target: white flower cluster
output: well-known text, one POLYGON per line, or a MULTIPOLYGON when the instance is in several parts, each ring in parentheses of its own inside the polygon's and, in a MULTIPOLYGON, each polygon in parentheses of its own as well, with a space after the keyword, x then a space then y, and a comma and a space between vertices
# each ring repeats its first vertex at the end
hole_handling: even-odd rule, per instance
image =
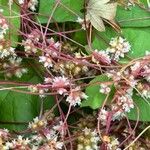
POLYGON ((61 45, 59 42, 55 42, 53 38, 49 38, 47 42, 48 42, 48 46, 45 50, 45 53, 41 56, 39 56, 39 62, 42 62, 44 65, 44 67, 51 68, 49 67, 53 67, 53 57, 56 57, 58 52, 59 52, 61 45))
POLYGON ((146 65, 142 68, 144 68, 143 76, 149 83, 150 81, 150 63, 149 65, 146 65))
POLYGON ((78 137, 78 141, 77 150, 84 150, 82 149, 87 150, 97 150, 99 149, 98 144, 100 140, 100 139, 95 129, 93 132, 91 129, 87 128, 86 127, 83 131, 82 135, 78 137))
POLYGON ((58 150, 62 149, 64 144, 62 143, 64 142, 60 141, 60 137, 58 131, 54 130, 54 128, 52 129, 47 126, 48 125, 46 121, 38 118, 39 117, 37 117, 33 119, 33 122, 29 123, 29 128, 33 130, 34 131, 32 135, 27 138, 23 138, 25 137, 18 135, 20 136, 15 137, 14 134, 12 137, 7 130, 4 130, 0 129, 0 137, 3 141, 3 143, 1 145, 1 149, 6 150, 12 149, 29 150, 29 149, 36 150, 58 150))
POLYGON ((12 77, 10 76, 14 75, 19 78, 21 78, 21 77, 25 72, 26 74, 28 70, 26 68, 22 68, 20 67, 22 60, 22 59, 18 57, 19 58, 16 58, 12 57, 8 59, 8 62, 6 62, 3 64, 3 68, 6 70, 6 74, 4 74, 8 77, 12 77))
POLYGON ((39 62, 44 63, 44 67, 47 68, 53 67, 53 62, 51 57, 47 52, 45 55, 41 56, 39 56, 39 62))
MULTIPOLYGON (((28 8, 32 10, 32 11, 36 11, 36 7, 38 4, 38 0, 29 0, 28 4, 28 8)), ((25 1, 26 0, 18 0, 18 3, 21 5, 23 5, 25 1)), ((12 2, 13 2, 13 1, 12 0, 12 2)), ((11 2, 11 4, 12 4, 12 3, 11 2)))
POLYGON ((3 40, 4 38, 5 33, 6 35, 6 31, 10 28, 9 27, 7 23, 5 18, 0 18, 0 40, 3 40))
MULTIPOLYGON (((69 87, 70 83, 69 79, 63 76, 61 77, 62 76, 58 77, 54 77, 51 82, 52 82, 52 86, 53 90, 56 90, 58 94, 59 93, 61 95, 65 93, 66 91, 67 93, 67 89, 65 88, 69 87)), ((46 78, 45 80, 47 80, 46 78)))
POLYGON ((117 138, 112 138, 108 144, 107 143, 108 150, 122 150, 120 148, 116 148, 119 146, 119 142, 117 138))
POLYGON ((74 87, 76 88, 71 88, 71 85, 73 85, 69 79, 63 76, 57 76, 59 77, 49 78, 45 78, 45 82, 46 84, 50 84, 53 91, 55 91, 59 94, 65 96, 67 96, 66 101, 72 106, 80 105, 81 104, 81 100, 83 99, 87 99, 88 97, 83 91, 82 93, 80 86, 74 87))
POLYGON ((19 147, 21 149, 27 149, 28 147, 28 145, 30 141, 27 137, 26 139, 19 135, 17 139, 15 139, 11 142, 6 142, 4 149, 6 150, 13 149, 17 149, 19 147))
MULTIPOLYGON (((27 69, 23 68, 20 67, 22 60, 19 56, 18 58, 15 52, 15 48, 12 47, 8 44, 6 38, 5 40, 5 36, 9 27, 7 23, 6 19, 1 17, 0 20, 0 59, 2 59, 2 61, 5 61, 6 58, 8 60, 5 62, 3 62, 2 66, 6 73, 5 75, 8 77, 12 77, 12 75, 14 75, 19 78, 25 73, 27 73, 27 69)), ((8 2, 11 3, 11 1, 8 2)))
POLYGON ((112 61, 113 60, 118 61, 120 58, 121 57, 123 58, 125 53, 129 52, 131 50, 131 46, 128 41, 125 41, 127 40, 123 38, 119 36, 119 37, 112 38, 109 44, 111 45, 105 50, 103 50, 97 51, 99 50, 94 50, 92 53, 92 62, 97 63, 95 64, 110 65, 112 61))
POLYGON ((63 129, 63 123, 62 121, 58 122, 61 124, 54 126, 54 127, 49 129, 47 125, 47 121, 43 120, 44 119, 40 119, 37 117, 33 119, 33 122, 29 123, 29 128, 33 130, 37 131, 35 135, 31 137, 30 142, 31 140, 32 145, 32 149, 34 146, 34 150, 38 150, 41 149, 39 150, 52 149, 62 149, 63 145, 63 142, 59 141, 60 129, 64 130, 63 129), (38 134, 40 133, 42 133, 42 134, 38 134), (39 133, 38 132, 39 130, 39 133))
POLYGON ((101 109, 99 113, 98 120, 100 120, 100 123, 105 126, 107 122, 108 114, 109 112, 104 108, 102 109, 101 109))
POLYGON ((9 133, 10 132, 6 129, 0 129, 0 138, 3 139, 8 139, 9 133))
POLYGON ((81 103, 81 99, 86 99, 89 97, 83 92, 82 92, 80 87, 79 86, 74 89, 71 89, 69 95, 67 97, 66 101, 70 103, 70 105, 74 106, 82 104, 81 103))
POLYGON ((141 64, 138 60, 135 64, 130 67, 131 71, 135 71, 140 68, 141 64))
POLYGON ((24 41, 22 41, 22 43, 24 46, 25 51, 27 56, 30 54, 35 53, 33 54, 37 53, 37 49, 31 39, 27 39, 24 41))
POLYGON ((38 45, 39 40, 40 42, 41 35, 40 31, 38 29, 34 29, 31 33, 27 35, 27 39, 22 41, 22 45, 23 45, 27 56, 31 54, 36 54, 38 51, 37 47, 35 46, 38 45))
POLYGON ((33 122, 30 122, 28 127, 33 130, 37 130, 42 127, 45 127, 47 124, 48 123, 44 120, 42 120, 37 117, 33 119, 33 122))
POLYGON ((131 50, 131 46, 128 41, 125 41, 127 40, 121 37, 114 37, 116 38, 112 38, 109 44, 110 44, 110 48, 109 46, 106 50, 110 55, 111 53, 111 58, 114 60, 118 61, 121 56, 123 58, 125 53, 129 52, 131 50))
POLYGON ((100 88, 99 92, 104 94, 108 94, 111 90, 111 88, 107 85, 103 83, 104 84, 100 84, 100 88))
POLYGON ((133 100, 132 99, 130 95, 128 94, 127 94, 124 96, 118 97, 117 104, 123 107, 121 108, 126 112, 130 112, 130 109, 134 108, 133 100))
POLYGON ((5 41, 5 36, 7 32, 7 31, 9 28, 9 27, 5 18, 0 18, 0 58, 3 59, 9 56, 14 57, 16 57, 16 55, 14 50, 15 49, 9 46, 7 48, 7 45, 5 41))
POLYGON ((49 138, 48 136, 47 140, 48 138, 48 145, 44 146, 43 146, 45 150, 47 149, 48 150, 58 150, 62 149, 63 145, 63 142, 58 141, 58 137, 56 136, 53 138, 49 138))
POLYGON ((61 43, 57 41, 56 43, 53 38, 49 38, 51 39, 47 39, 48 46, 46 50, 44 51, 47 51, 51 56, 52 57, 57 57, 58 55, 58 53, 61 48, 61 43))
POLYGON ((113 120, 118 120, 122 119, 125 115, 125 111, 127 113, 131 112, 129 111, 134 108, 134 105, 132 97, 133 92, 132 90, 134 89, 130 88, 132 89, 128 89, 126 94, 121 96, 118 96, 117 100, 116 98, 116 104, 112 105, 112 111, 114 112, 113 117, 112 121, 113 120))
POLYGON ((11 47, 5 48, 3 48, 3 45, 0 45, 0 58, 3 59, 9 56, 16 58, 15 57, 17 56, 15 52, 15 48, 11 47))
POLYGON ((124 116, 125 118, 125 113, 129 113, 132 108, 133 110, 134 106, 133 100, 132 97, 133 93, 133 89, 132 87, 128 89, 126 89, 126 92, 121 95, 116 95, 115 98, 116 96, 115 101, 115 103, 112 103, 110 109, 111 110, 107 110, 104 108, 102 108, 99 113, 98 120, 100 120, 100 123, 105 126, 107 122, 109 115, 112 115, 111 121, 112 119, 112 121, 117 120, 121 120, 124 116))

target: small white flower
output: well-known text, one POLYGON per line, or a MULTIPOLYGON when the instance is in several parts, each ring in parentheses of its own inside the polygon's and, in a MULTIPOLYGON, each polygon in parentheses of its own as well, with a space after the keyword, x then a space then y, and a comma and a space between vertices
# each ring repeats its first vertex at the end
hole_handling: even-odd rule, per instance
POLYGON ((2 49, 0 52, 0 58, 4 58, 9 56, 14 57, 16 57, 16 52, 15 54, 14 48, 10 47, 6 49, 2 49))
POLYGON ((20 5, 24 4, 24 0, 18 0, 18 2, 20 5))
POLYGON ((38 0, 30 0, 28 3, 28 8, 29 8, 33 11, 37 10, 36 9, 37 4, 38 6, 38 0))
POLYGON ((54 138, 55 136, 56 138, 56 131, 52 130, 50 130, 50 131, 46 136, 47 140, 50 140, 54 138))
POLYGON ((105 110, 105 108, 104 108, 102 109, 101 109, 99 113, 98 120, 100 120, 102 125, 106 125, 107 120, 108 116, 108 114, 109 112, 105 110))
POLYGON ((39 62, 40 62, 44 63, 44 67, 49 67, 47 68, 53 67, 53 65, 51 57, 47 54, 44 56, 39 56, 39 62))
POLYGON ((114 111, 114 113, 112 118, 113 122, 115 120, 121 120, 124 116, 125 118, 125 114, 122 108, 121 110, 118 106, 119 105, 114 104, 113 106, 112 104, 112 111, 114 111))
POLYGON ((122 106, 122 109, 126 112, 130 112, 130 109, 134 108, 133 100, 132 99, 131 95, 127 94, 124 96, 118 97, 117 102, 117 104, 122 106))
POLYGON ((108 94, 111 90, 108 86, 109 85, 103 84, 102 85, 101 83, 99 92, 104 94, 108 94))

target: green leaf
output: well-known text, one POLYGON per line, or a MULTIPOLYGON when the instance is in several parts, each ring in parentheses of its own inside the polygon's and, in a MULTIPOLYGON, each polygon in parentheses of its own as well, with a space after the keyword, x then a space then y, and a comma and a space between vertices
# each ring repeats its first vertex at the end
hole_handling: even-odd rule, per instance
POLYGON ((6 38, 10 41, 11 45, 11 46, 15 47, 17 46, 18 38, 18 31, 17 31, 20 27, 20 9, 18 5, 14 2, 12 6, 11 5, 11 10, 9 9, 8 2, 7 0, 0 0, 0 6, 2 10, 3 8, 4 12, 2 13, 7 20, 7 21, 9 25, 9 31, 7 31, 7 36, 6 38))
POLYGON ((122 28, 123 27, 145 27, 150 26, 150 13, 147 11, 141 8, 137 5, 133 6, 135 7, 131 7, 131 10, 125 10, 125 8, 123 7, 118 6, 116 17, 116 19, 122 28))
MULTIPOLYGON (((126 38, 129 42, 131 45, 131 50, 127 55, 132 58, 135 58, 140 57, 145 55, 145 52, 149 50, 150 48, 149 40, 150 34, 150 27, 146 27, 148 28, 123 28, 122 31, 122 36, 126 38)), ((92 44, 93 44, 93 48, 98 49, 98 50, 105 49, 109 46, 109 42, 112 37, 118 36, 118 35, 115 31, 110 28, 107 28, 106 32, 102 33, 97 33, 97 35, 94 40, 92 44)))
MULTIPOLYGON (((26 122, 30 121, 36 116, 39 114, 39 109, 40 105, 39 100, 37 97, 37 96, 28 95, 14 92, 10 91, 1 91, 0 94, 0 122, 26 122)), ((25 126, 24 125, 10 124, 6 124, 0 127, 2 127, 7 128, 11 130, 20 130, 25 128, 25 126)))
MULTIPOLYGON (((138 109, 139 111, 139 121, 150 121, 150 105, 142 98, 139 96, 135 95, 134 94, 133 99, 135 103, 136 104, 134 109, 133 110, 132 108, 130 113, 127 113, 128 118, 131 120, 137 120, 138 116, 138 109)), ((150 102, 150 99, 147 100, 150 102)))
MULTIPOLYGON (((7 128, 11 130, 19 131, 26 128, 27 127, 27 123, 26 125, 22 124, 15 124, 11 123, 11 125, 9 122, 28 122, 33 120, 33 118, 39 115, 41 101, 39 100, 41 99, 39 96, 35 95, 25 94, 12 91, 8 90, 10 91, 2 90, 4 91, 0 91, 0 127, 3 128, 7 128), (4 122, 8 122, 7 123, 4 124, 4 122)), ((11 80, 18 82, 24 82, 36 84, 37 83, 41 83, 41 78, 37 75, 36 71, 31 68, 30 68, 27 74, 24 74, 21 79, 18 79, 14 78, 11 80)), ((44 110, 49 109, 55 104, 55 102, 52 96, 48 96, 43 99, 44 101, 44 110)), ((33 61, 32 64, 34 64, 33 61)))
MULTIPOLYGON (((90 83, 91 85, 86 88, 86 93, 88 97, 88 99, 83 101, 81 107, 89 106, 90 107, 93 109, 97 109, 97 108, 101 107, 106 97, 106 94, 103 94, 99 92, 101 82, 109 81, 108 77, 105 75, 101 75, 99 76, 98 76, 91 81, 90 83), (99 84, 96 84, 97 83, 99 84)), ((110 101, 112 97, 114 91, 113 87, 110 94, 110 95, 108 99, 110 101)))
MULTIPOLYGON (((60 2, 64 5, 58 4, 58 5, 55 11, 54 12, 53 16, 52 16, 55 21, 58 22, 72 21, 76 21, 78 16, 82 16, 81 12, 80 12, 84 5, 84 1, 80 0, 74 0, 76 1, 70 0, 61 0, 60 2), (70 12, 69 10, 70 8, 70 12), (65 8, 66 7, 68 8, 65 8)), ((56 0, 41 0, 40 3, 39 12, 39 16, 38 20, 39 19, 41 23, 47 23, 47 22, 49 18, 49 17, 53 11, 55 6, 56 6, 56 0)))

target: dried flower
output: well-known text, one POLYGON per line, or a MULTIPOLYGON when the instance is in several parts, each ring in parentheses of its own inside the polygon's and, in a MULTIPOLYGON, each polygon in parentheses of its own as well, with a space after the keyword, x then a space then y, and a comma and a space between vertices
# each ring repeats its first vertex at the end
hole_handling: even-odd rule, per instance
POLYGON ((94 27, 95 28, 99 31, 104 31, 105 29, 104 22, 103 24, 103 19, 109 20, 113 20, 115 16, 116 13, 117 3, 112 2, 111 4, 110 0, 89 0, 87 8, 87 13, 86 18, 88 21, 89 19, 91 23, 94 27))

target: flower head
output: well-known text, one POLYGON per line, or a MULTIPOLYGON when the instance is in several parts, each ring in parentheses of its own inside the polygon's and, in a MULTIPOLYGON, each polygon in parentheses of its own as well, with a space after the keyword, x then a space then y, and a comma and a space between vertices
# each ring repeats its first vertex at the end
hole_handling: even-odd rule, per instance
POLYGON ((78 141, 77 150, 84 150, 82 149, 89 150, 98 150, 98 144, 100 140, 96 131, 95 129, 94 131, 88 128, 86 128, 82 131, 81 135, 77 138, 78 141))
POLYGON ((87 99, 88 97, 85 93, 81 91, 81 90, 79 86, 74 89, 71 89, 70 93, 67 98, 66 101, 70 103, 70 105, 75 106, 78 104, 79 106, 81 103, 81 99, 87 99))
POLYGON ((123 37, 114 37, 116 38, 112 38, 109 44, 110 44, 110 48, 109 46, 106 51, 111 54, 112 59, 116 60, 117 61, 118 61, 120 57, 124 57, 124 54, 130 51, 131 50, 131 46, 127 40, 126 42, 126 39, 121 38, 123 37))
POLYGON ((52 88, 55 90, 61 95, 66 92, 67 92, 67 89, 65 88, 69 87, 70 83, 70 81, 68 80, 69 79, 63 76, 61 77, 57 77, 53 78, 51 82, 52 82, 52 88))
POLYGON ((49 67, 47 68, 53 67, 52 58, 48 55, 50 54, 46 54, 43 56, 39 56, 39 62, 40 62, 44 63, 44 67, 49 67))

